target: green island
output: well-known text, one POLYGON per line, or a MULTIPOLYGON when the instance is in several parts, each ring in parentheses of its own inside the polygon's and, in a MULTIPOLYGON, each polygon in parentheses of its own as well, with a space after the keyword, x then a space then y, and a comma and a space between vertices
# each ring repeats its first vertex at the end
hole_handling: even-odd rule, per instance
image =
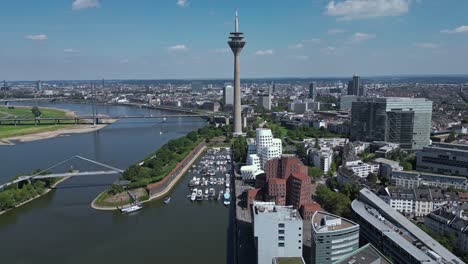
MULTIPOLYGON (((6 187, 2 190, 0 190, 0 214, 9 210, 17 207, 34 199, 38 198, 43 195, 49 192, 58 183, 65 178, 52 178, 50 179, 43 179, 37 180, 25 181, 11 185, 6 187)), ((39 173, 38 175, 46 175, 50 173, 39 170, 32 171, 32 175, 39 173)))
MULTIPOLYGON (((137 197, 139 201, 145 201, 149 199, 149 194, 146 188, 148 184, 156 183, 162 180, 197 146, 203 142, 210 143, 214 138, 223 136, 230 131, 230 127, 226 126, 222 128, 218 128, 212 125, 207 126, 191 132, 184 136, 170 141, 162 146, 157 150, 150 154, 142 161, 137 164, 132 165, 125 170, 120 179, 121 180, 130 182, 125 186, 131 193, 137 197)), ((108 189, 103 192, 94 200, 93 205, 99 207, 113 207, 125 205, 132 202, 132 198, 128 196, 123 187, 119 185, 113 184, 108 189)), ((231 139, 227 138, 225 143, 229 143, 231 139)))
MULTIPOLYGON (((56 109, 32 107, 14 106, 0 106, 0 119, 7 119, 24 118, 28 119, 33 118, 62 118, 72 116, 69 112, 62 110, 56 109)), ((54 121, 41 121, 41 123, 35 126, 34 121, 24 121, 19 125, 10 124, 0 125, 0 139, 19 136, 36 133, 49 131, 61 129, 65 127, 69 127, 74 121, 64 121, 60 124, 56 125, 54 121)))

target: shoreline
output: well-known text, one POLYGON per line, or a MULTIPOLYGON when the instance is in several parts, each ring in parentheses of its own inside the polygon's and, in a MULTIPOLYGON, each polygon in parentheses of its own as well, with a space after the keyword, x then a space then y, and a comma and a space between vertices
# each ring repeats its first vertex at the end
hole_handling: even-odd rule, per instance
MULTIPOLYGON (((108 125, 113 123, 118 120, 111 119, 113 120, 109 120, 104 124, 91 125, 87 124, 67 125, 67 127, 60 127, 56 129, 53 124, 44 128, 48 127, 52 130, 27 133, 23 135, 13 136, 12 137, 0 138, 0 146, 10 146, 15 145, 15 141, 21 143, 53 138, 61 136, 67 136, 73 134, 78 134, 92 132, 102 129, 108 125)), ((76 117, 76 112, 71 110, 49 107, 40 107, 44 109, 63 111, 67 117, 76 117)), ((20 108, 29 108, 29 106, 14 106, 20 108)))
POLYGON ((44 196, 53 190, 55 190, 55 187, 60 183, 70 178, 71 177, 64 177, 55 183, 49 188, 47 188, 44 192, 44 193, 32 198, 21 203, 12 208, 2 211, 0 211, 0 216, 4 214, 20 207, 31 202, 44 196))
MULTIPOLYGON (((52 126, 50 131, 34 132, 28 134, 4 138, 0 138, 0 146, 10 146, 15 145, 14 140, 21 143, 53 138, 61 136, 67 136, 71 134, 78 134, 92 132, 97 131, 117 121, 117 119, 106 120, 108 122, 104 124, 92 125, 81 124, 75 125, 70 125, 70 127, 64 127, 56 129, 52 126)), ((176 112, 183 113, 193 113, 191 110, 172 107, 160 106, 151 106, 128 103, 126 104, 101 104, 104 105, 109 105, 133 107, 142 107, 146 108, 159 110, 176 112)), ((76 117, 76 112, 71 110, 58 108, 48 107, 42 107, 40 108, 48 109, 64 111, 66 116, 71 117, 76 117)), ((14 106, 17 107, 27 108, 30 106, 14 106)), ((79 102, 70 102, 73 103, 81 103, 79 102)))
POLYGON ((20 143, 29 142, 40 140, 53 138, 61 136, 65 136, 73 134, 78 134, 92 132, 99 130, 116 121, 113 120, 106 124, 99 124, 95 126, 93 125, 70 125, 70 127, 63 127, 53 130, 41 132, 37 132, 20 136, 16 136, 0 139, 0 146, 8 146, 15 145, 15 141, 20 143))
MULTIPOLYGON (((161 191, 154 195, 150 196, 147 200, 141 201, 139 202, 142 204, 158 199, 170 192, 178 183, 182 177, 186 174, 187 170, 189 170, 192 165, 206 149, 208 147, 205 145, 198 150, 198 151, 184 167, 171 182, 165 189, 161 191)), ((104 192, 99 193, 96 198, 92 201, 91 206, 92 208, 96 210, 109 211, 113 211, 118 210, 118 206, 101 206, 96 204, 97 199, 106 191, 102 191, 104 192)))

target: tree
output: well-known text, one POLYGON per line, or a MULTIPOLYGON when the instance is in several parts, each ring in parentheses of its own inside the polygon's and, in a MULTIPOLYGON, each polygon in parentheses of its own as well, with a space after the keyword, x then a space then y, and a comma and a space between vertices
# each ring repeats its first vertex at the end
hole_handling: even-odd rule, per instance
POLYGON ((309 176, 313 179, 317 179, 321 177, 323 175, 323 171, 319 168, 317 167, 313 167, 309 166, 308 168, 308 172, 309 176))
POLYGON ((334 160, 331 162, 330 168, 330 172, 331 170, 333 174, 336 172, 337 168, 337 166, 334 160))
POLYGON ((332 213, 337 215, 342 216, 349 214, 351 201, 348 196, 342 193, 338 193, 331 190, 324 185, 319 185, 316 190, 316 197, 319 203, 328 211, 332 213))
POLYGON ((376 174, 374 173, 369 173, 366 179, 369 182, 373 184, 375 184, 377 182, 378 178, 376 174))
POLYGON ((454 131, 451 131, 451 133, 449 135, 445 140, 446 143, 450 143, 456 140, 456 136, 454 131))
POLYGON ((198 137, 196 132, 194 131, 190 132, 187 136, 187 138, 193 142, 197 141, 198 137))
POLYGON ((307 159, 307 152, 303 144, 299 143, 300 144, 296 144, 296 153, 300 158, 307 159))
POLYGON ((115 195, 124 191, 123 187, 119 185, 116 184, 112 184, 110 188, 109 189, 109 194, 115 195))
POLYGON ((319 151, 320 149, 319 139, 317 137, 315 140, 314 148, 318 149, 319 151))
POLYGON ((404 161, 406 162, 402 162, 400 165, 403 167, 404 171, 411 171, 413 168, 412 164, 410 162, 404 161))
POLYGON ((38 107, 37 106, 33 106, 35 107, 32 107, 31 111, 34 116, 35 118, 36 116, 36 118, 41 116, 42 114, 38 107))
POLYGON ((233 143, 232 149, 233 147, 233 152, 234 160, 237 162, 245 162, 247 154, 247 143, 244 137, 236 137, 233 143))

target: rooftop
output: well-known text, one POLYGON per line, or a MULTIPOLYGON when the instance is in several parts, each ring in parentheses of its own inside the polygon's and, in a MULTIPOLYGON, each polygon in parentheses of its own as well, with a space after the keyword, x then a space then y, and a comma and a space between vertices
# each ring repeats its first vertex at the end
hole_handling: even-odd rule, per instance
POLYGON ((383 255, 383 254, 370 244, 368 244, 351 253, 334 262, 333 264, 391 264, 392 262, 383 255))
POLYGON ((316 211, 312 217, 312 225, 315 233, 320 233, 337 231, 346 229, 358 226, 357 224, 349 220, 336 215, 321 211, 316 211))
POLYGON ((305 263, 302 257, 278 257, 274 259, 274 263, 277 264, 303 264, 305 263))
MULTIPOLYGON (((398 225, 398 226, 406 231, 422 243, 428 248, 433 251, 441 257, 448 261, 452 261, 454 263, 463 263, 461 260, 448 250, 427 234, 390 206, 368 189, 365 188, 360 191, 360 195, 359 200, 362 200, 362 198, 367 201, 371 202, 380 213, 384 214, 384 217, 394 224, 398 225)), ((393 232, 392 231, 393 235, 399 236, 397 233, 393 232)))
POLYGON ((268 214, 272 217, 276 218, 280 221, 295 221, 297 220, 302 221, 302 219, 298 211, 291 206, 278 206, 273 202, 264 202, 254 201, 253 204, 254 217, 257 215, 264 215, 268 214))

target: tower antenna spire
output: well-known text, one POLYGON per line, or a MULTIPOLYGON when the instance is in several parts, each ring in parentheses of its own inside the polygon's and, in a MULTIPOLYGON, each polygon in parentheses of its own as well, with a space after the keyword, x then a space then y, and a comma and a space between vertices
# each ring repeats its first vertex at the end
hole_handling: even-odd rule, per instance
POLYGON ((236 7, 235 12, 235 32, 239 32, 238 29, 239 31, 238 18, 238 11, 236 7))

